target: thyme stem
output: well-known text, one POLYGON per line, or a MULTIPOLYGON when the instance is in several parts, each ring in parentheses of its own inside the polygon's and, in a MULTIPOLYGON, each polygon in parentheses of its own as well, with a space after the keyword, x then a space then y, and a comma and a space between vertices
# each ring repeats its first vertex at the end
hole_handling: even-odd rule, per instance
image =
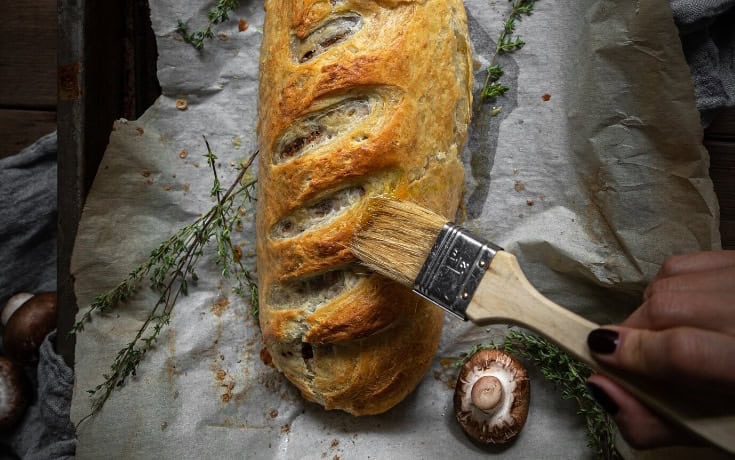
POLYGON ((524 15, 530 15, 533 11, 534 6, 537 0, 509 0, 512 2, 510 14, 504 21, 496 46, 495 52, 488 67, 486 77, 481 94, 481 101, 493 100, 506 92, 510 89, 498 81, 503 74, 502 67, 497 63, 498 55, 506 53, 511 53, 520 49, 526 44, 519 36, 512 36, 516 28, 516 22, 521 20, 524 15))
MULTIPOLYGON (((205 138, 206 156, 214 177, 211 193, 216 199, 216 203, 207 213, 166 240, 153 251, 148 260, 131 272, 127 278, 105 294, 97 296, 93 302, 72 329, 71 334, 82 333, 85 324, 91 320, 95 312, 101 313, 110 309, 129 298, 139 287, 140 283, 146 276, 150 276, 151 288, 160 293, 157 302, 151 309, 133 339, 119 352, 110 368, 111 374, 103 376, 105 381, 87 392, 95 398, 92 404, 92 412, 80 420, 80 424, 100 410, 116 388, 120 387, 130 375, 134 375, 145 354, 153 347, 163 328, 169 323, 172 311, 180 296, 188 294, 188 279, 194 281, 198 279, 194 269, 203 252, 203 248, 214 236, 218 245, 217 263, 223 265, 223 275, 234 274, 238 284, 236 292, 244 296, 245 292, 243 286, 247 284, 251 303, 257 302, 257 286, 255 280, 239 258, 235 259, 235 248, 230 237, 231 231, 239 220, 239 207, 233 211, 235 197, 242 196, 249 201, 253 200, 250 190, 255 186, 257 179, 241 184, 259 152, 255 151, 242 166, 236 178, 223 194, 216 168, 216 157, 205 138)), ((257 305, 252 310, 257 311, 257 305)))
POLYGON ((207 14, 208 22, 201 30, 191 33, 187 24, 180 20, 178 21, 176 30, 187 44, 189 44, 198 50, 203 49, 205 40, 214 38, 214 34, 212 29, 214 25, 222 23, 229 19, 229 13, 239 7, 239 0, 218 0, 214 8, 210 9, 207 14))

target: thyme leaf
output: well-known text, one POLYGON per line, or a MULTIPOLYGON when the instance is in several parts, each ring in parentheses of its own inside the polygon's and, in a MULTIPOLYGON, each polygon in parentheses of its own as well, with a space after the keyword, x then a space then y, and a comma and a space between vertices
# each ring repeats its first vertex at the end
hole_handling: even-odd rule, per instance
POLYGON ((484 98, 495 98, 502 95, 510 89, 509 87, 502 84, 498 82, 492 82, 484 88, 483 87, 482 96, 484 98))
POLYGON ((218 0, 214 8, 210 9, 207 13, 208 23, 201 29, 195 32, 190 32, 188 24, 180 20, 177 23, 177 31, 185 42, 189 44, 198 50, 203 49, 205 40, 214 38, 213 26, 229 20, 229 14, 234 10, 239 7, 239 0, 218 0))

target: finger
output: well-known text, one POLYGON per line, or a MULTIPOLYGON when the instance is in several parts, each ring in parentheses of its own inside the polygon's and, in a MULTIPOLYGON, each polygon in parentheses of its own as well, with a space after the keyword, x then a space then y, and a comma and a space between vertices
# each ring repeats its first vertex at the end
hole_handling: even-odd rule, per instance
POLYGON ((735 266, 728 266, 709 270, 697 271, 662 277, 655 278, 648 286, 644 292, 644 301, 659 293, 672 291, 677 292, 689 290, 701 291, 725 289, 735 293, 735 283, 732 282, 735 278, 735 266))
POLYGON ((661 419, 626 391, 607 377, 597 374, 591 376, 588 380, 588 385, 590 392, 604 410, 612 416, 621 434, 632 447, 638 449, 646 449, 668 445, 678 445, 697 444, 697 440, 674 426, 661 419))
POLYGON ((650 297, 620 325, 625 327, 640 329, 660 330, 669 328, 686 327, 698 328, 730 335, 735 337, 735 290, 731 291, 722 290, 712 291, 666 291, 660 290, 650 297), (730 317, 734 318, 730 322, 726 319, 730 317))
POLYGON ((685 273, 713 270, 728 267, 735 266, 735 250, 723 250, 719 251, 705 251, 671 256, 665 259, 658 273, 657 277, 667 277, 685 273))
POLYGON ((588 344, 596 360, 616 368, 679 384, 703 384, 730 394, 735 394, 735 367, 731 364, 735 355, 735 337, 715 332, 683 327, 654 331, 611 326, 593 331, 588 335, 588 344))

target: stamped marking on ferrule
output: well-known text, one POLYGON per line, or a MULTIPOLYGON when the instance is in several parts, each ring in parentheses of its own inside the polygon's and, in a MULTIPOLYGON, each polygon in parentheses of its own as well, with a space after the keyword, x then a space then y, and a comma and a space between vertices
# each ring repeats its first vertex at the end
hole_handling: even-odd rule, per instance
POLYGON ((436 240, 432 249, 418 276, 414 285, 415 292, 462 319, 466 320, 466 310, 476 289, 492 259, 500 247, 485 241, 471 234, 467 230, 450 223, 444 226, 436 240))

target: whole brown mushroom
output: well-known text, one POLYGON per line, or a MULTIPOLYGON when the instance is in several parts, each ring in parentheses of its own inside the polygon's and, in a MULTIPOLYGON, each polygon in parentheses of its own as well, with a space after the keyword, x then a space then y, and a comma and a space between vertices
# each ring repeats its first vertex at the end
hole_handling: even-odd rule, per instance
MULTIPOLYGON (((57 297, 56 292, 47 292, 33 295, 20 305, 15 311, 11 311, 7 314, 3 311, 3 318, 9 316, 4 324, 3 346, 6 354, 12 359, 21 363, 29 363, 38 360, 38 351, 42 342, 48 333, 56 328, 56 319, 57 297)), ((11 299, 5 308, 14 307, 11 299)))
POLYGON ((0 431, 5 431, 10 430, 16 426, 22 418, 28 405, 28 385, 20 365, 3 356, 0 356, 0 431))
POLYGON ((499 350, 485 349, 476 353, 467 360, 460 370, 454 396, 454 406, 456 417, 466 434, 476 442, 486 445, 506 443, 516 437, 526 423, 530 398, 530 388, 527 371, 518 361, 511 356, 499 350))
POLYGON ((9 298, 5 305, 0 314, 0 321, 3 325, 7 324, 10 317, 29 299, 34 296, 34 294, 25 292, 21 292, 16 294, 9 298))

